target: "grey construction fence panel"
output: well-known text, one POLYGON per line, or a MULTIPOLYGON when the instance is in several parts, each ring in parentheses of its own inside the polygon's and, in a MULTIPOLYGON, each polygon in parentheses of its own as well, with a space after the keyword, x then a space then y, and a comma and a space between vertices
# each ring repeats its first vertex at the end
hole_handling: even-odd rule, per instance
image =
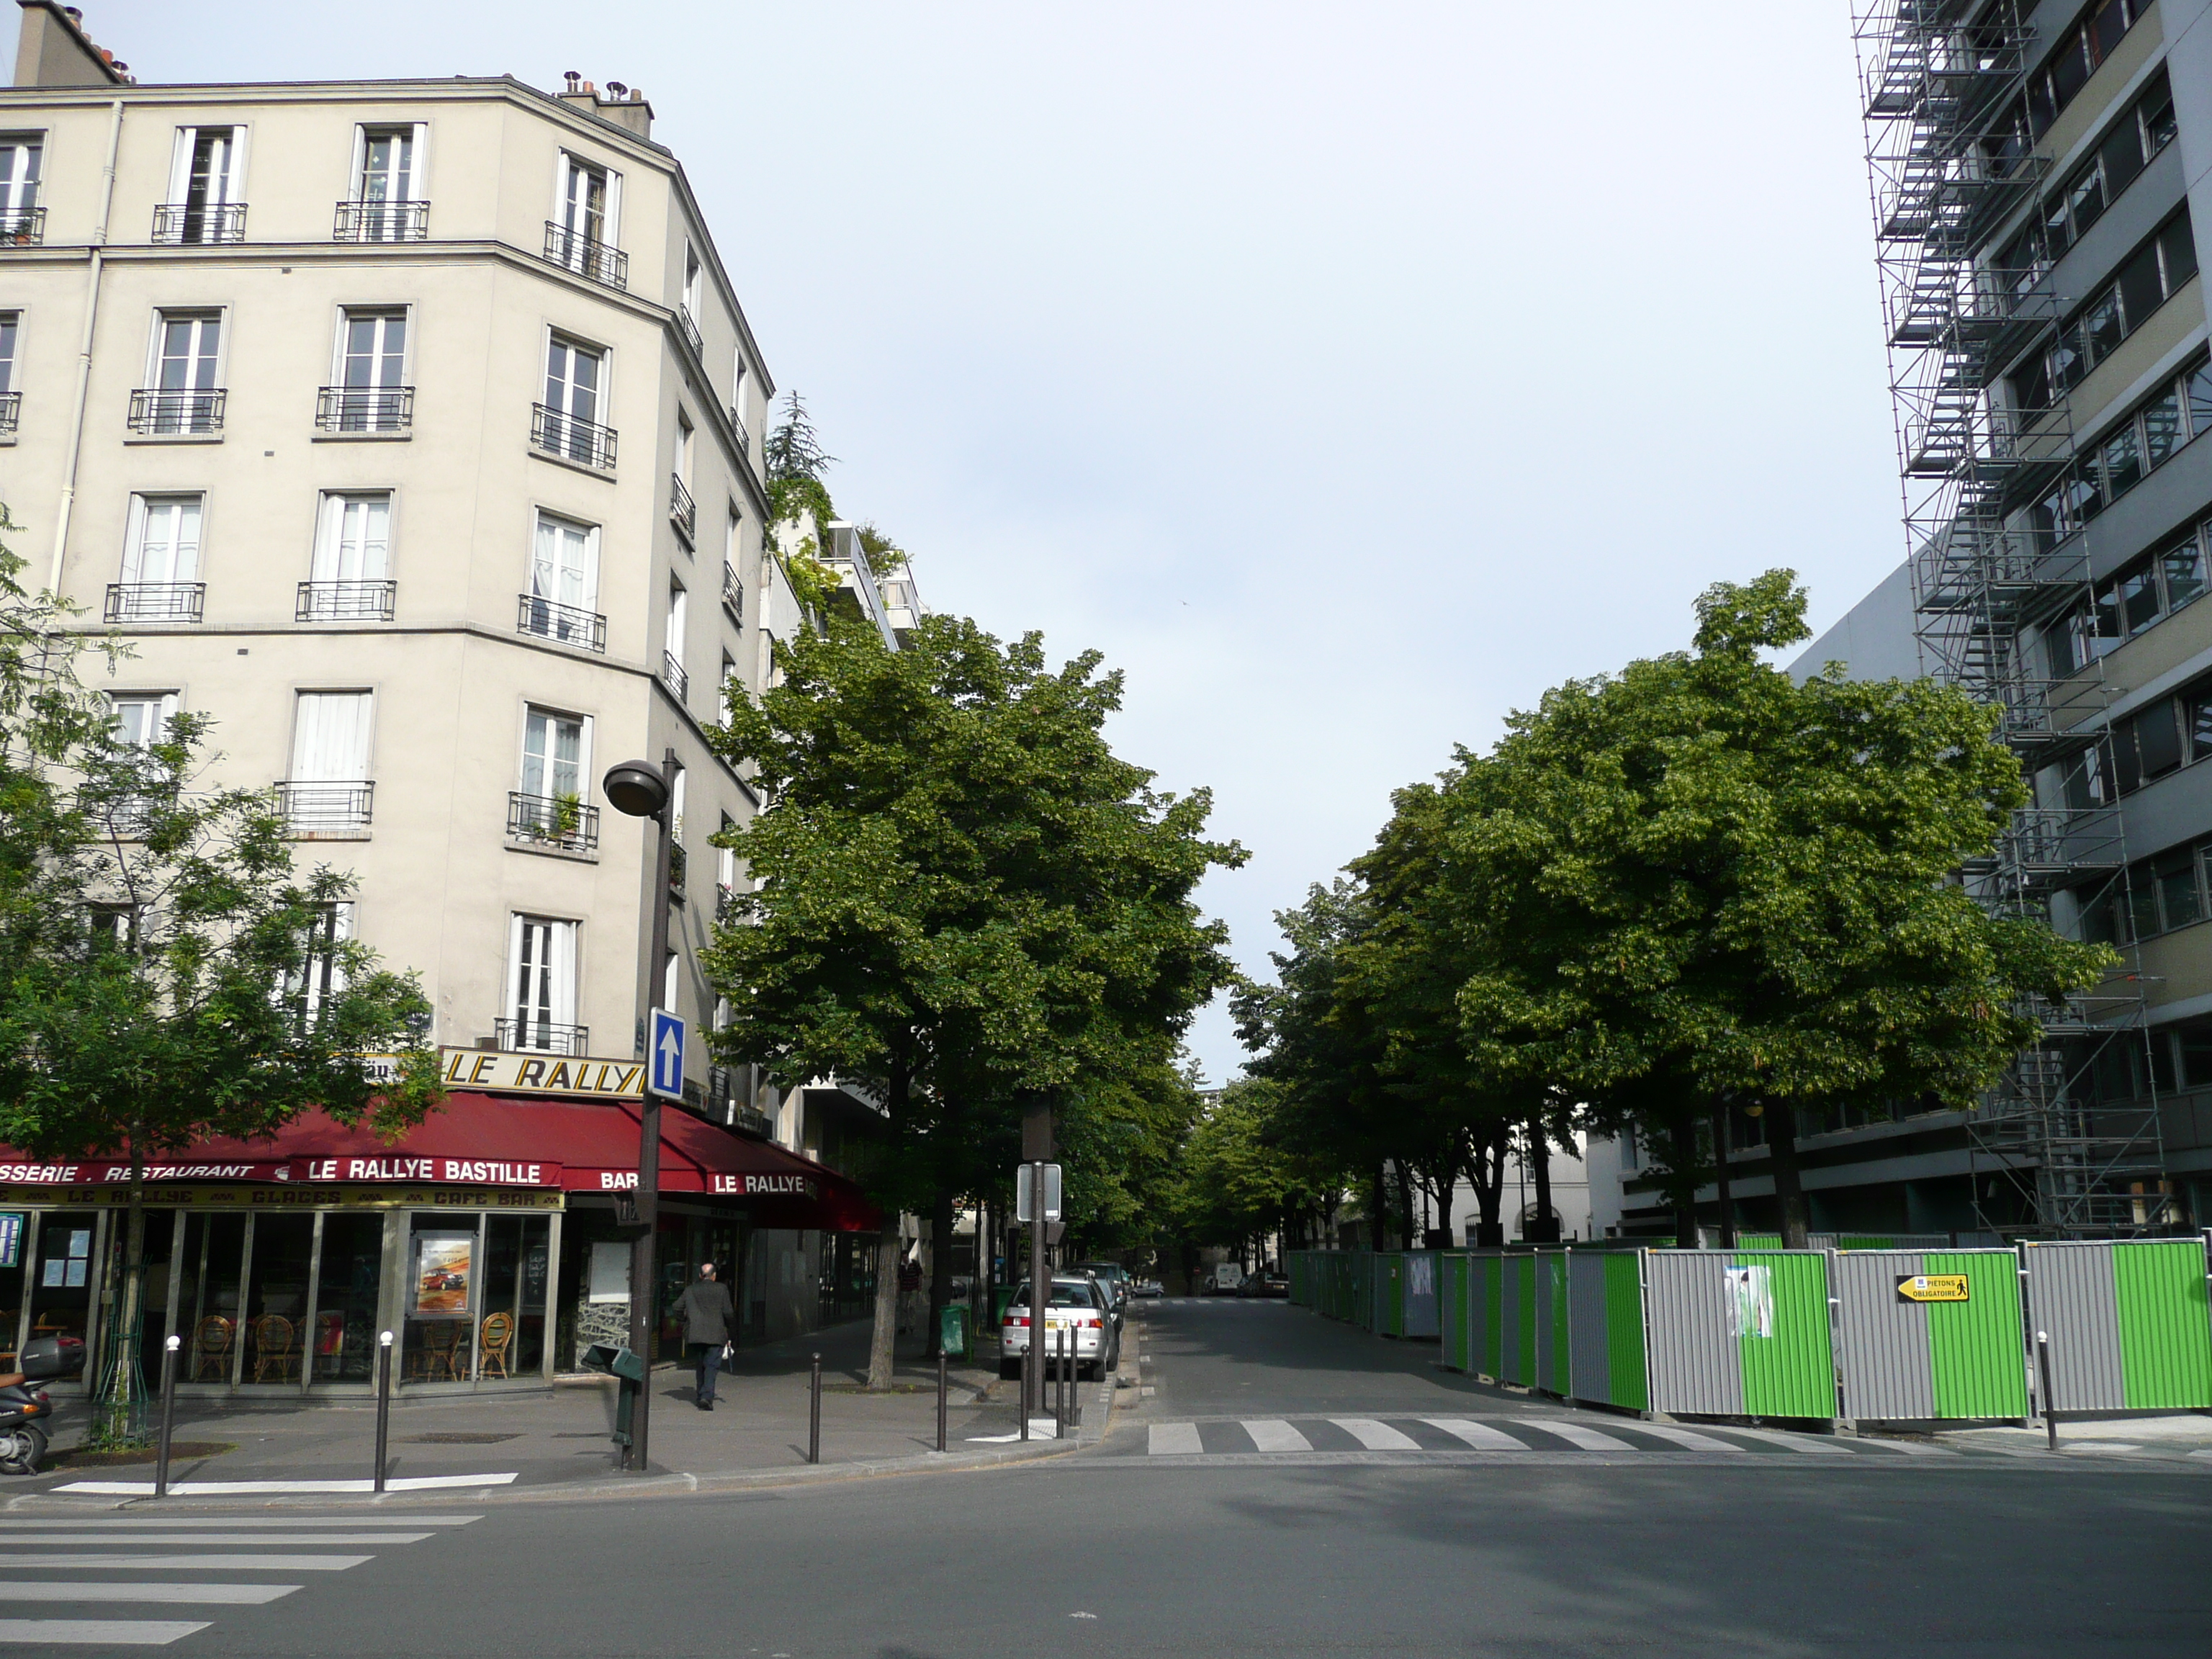
POLYGON ((2053 1396, 2063 1411, 2125 1410, 2127 1404, 2117 1296, 2110 1254, 2114 1246, 2104 1243, 2040 1243, 2023 1251, 2033 1329, 2048 1334, 2053 1396))
POLYGON ((1659 1412, 1717 1415, 1743 1415, 1744 1395, 1737 1340, 1731 1335, 1720 1269, 1728 1259, 1721 1253, 1654 1250, 1646 1258, 1644 1280, 1652 1408, 1659 1412))
POLYGON ((1403 1336, 1409 1338, 1434 1338, 1441 1335, 1440 1290, 1440 1265, 1438 1253, 1432 1251, 1407 1252, 1404 1259, 1403 1336))
POLYGON ((1837 1358, 1843 1387, 1843 1411, 1854 1420, 2023 1419, 2028 1410, 2018 1264, 2014 1252, 2001 1249, 1850 1250, 1833 1255, 1828 1267, 1837 1305, 1837 1358), (1927 1274, 1959 1275, 1966 1279, 1968 1300, 1957 1304, 1915 1303, 1899 1293, 1899 1280, 1927 1274))

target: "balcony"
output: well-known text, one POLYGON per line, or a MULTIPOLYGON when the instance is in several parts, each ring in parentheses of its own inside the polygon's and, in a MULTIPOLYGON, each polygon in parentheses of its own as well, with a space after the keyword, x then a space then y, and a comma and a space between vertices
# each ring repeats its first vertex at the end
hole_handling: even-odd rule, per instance
POLYGON ((42 245, 46 210, 44 207, 31 206, 0 209, 0 246, 29 246, 42 245))
POLYGON ((346 200, 337 203, 333 240, 343 242, 389 242, 422 240, 427 238, 428 200, 346 200))
POLYGON ((544 1053, 574 1057, 584 1056, 588 1051, 588 1028, 580 1025, 563 1024, 534 1018, 499 1018, 495 1020, 495 1041, 501 1051, 544 1053))
POLYGON ((316 425, 323 432, 398 435, 411 432, 414 388, 410 386, 384 388, 347 386, 324 386, 319 389, 316 425))
POLYGON ((12 437, 17 434, 19 426, 21 392, 13 391, 0 394, 0 437, 12 437))
POLYGON ((606 620, 604 615, 559 604, 527 594, 520 595, 518 631, 523 634, 600 653, 606 649, 606 620))
POLYGON ((628 255, 581 233, 568 229, 554 222, 545 222, 544 259, 604 285, 620 289, 627 289, 628 255))
POLYGON ((295 834, 341 833, 367 828, 372 821, 374 784, 373 781, 280 781, 276 786, 280 811, 295 834))
POLYGON ((603 472, 611 472, 615 468, 617 434, 612 429, 564 413, 543 404, 533 404, 531 442, 538 451, 603 472))
POLYGON ((679 475, 671 475, 670 520, 688 548, 696 546, 696 509, 695 501, 679 475))
POLYGON ((304 581, 298 584, 295 604, 295 622, 390 622, 395 617, 396 581, 386 580, 304 581))
POLYGON ((672 904, 682 906, 688 902, 688 852, 680 842, 673 842, 669 848, 670 864, 669 897, 672 904))
POLYGON ((666 685, 679 702, 684 702, 688 695, 688 674, 682 663, 675 653, 665 650, 661 677, 666 685))
POLYGON ((726 563, 721 573, 721 601, 734 623, 742 628, 744 619, 744 599, 743 589, 735 570, 726 563))
POLYGON ((204 618, 205 584, 198 582, 111 584, 106 590, 104 620, 107 623, 141 622, 199 623, 204 618))
POLYGON ((133 391, 127 421, 129 430, 144 435, 220 435, 224 427, 227 392, 224 389, 193 390, 145 388, 133 391))
POLYGON ((739 453, 750 464, 751 459, 750 434, 738 408, 733 405, 727 411, 739 453))
POLYGON ((162 204, 155 208, 152 239, 157 244, 182 245, 232 244, 243 242, 246 205, 240 203, 195 206, 179 204, 162 204))
POLYGON ((697 323, 687 306, 679 305, 676 311, 676 317, 683 337, 696 359, 704 363, 703 337, 697 323))
POLYGON ((571 795, 556 797, 509 792, 506 834, 509 840, 519 844, 577 853, 595 852, 599 846, 599 810, 571 795))

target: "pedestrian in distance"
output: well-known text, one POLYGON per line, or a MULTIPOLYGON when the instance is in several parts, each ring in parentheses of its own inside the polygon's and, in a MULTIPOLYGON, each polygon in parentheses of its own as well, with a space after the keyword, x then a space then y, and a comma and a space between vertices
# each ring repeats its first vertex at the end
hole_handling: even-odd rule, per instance
POLYGON ((701 1263, 698 1279, 684 1289, 672 1311, 684 1323, 688 1356, 696 1367, 696 1403, 700 1410, 713 1410, 720 1366, 730 1343, 734 1312, 730 1290, 718 1281, 714 1263, 701 1263))

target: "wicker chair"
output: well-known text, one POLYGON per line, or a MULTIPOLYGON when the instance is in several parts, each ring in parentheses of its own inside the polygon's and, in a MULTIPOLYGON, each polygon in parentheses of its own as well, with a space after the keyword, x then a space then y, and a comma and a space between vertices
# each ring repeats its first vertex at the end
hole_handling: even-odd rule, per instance
POLYGON ((230 1352, 235 1334, 235 1322, 221 1315, 208 1315, 196 1324, 192 1346, 192 1381, 206 1380, 211 1372, 216 1380, 228 1380, 230 1352))
POLYGON ((515 1321, 513 1314, 502 1311, 491 1314, 482 1322, 479 1339, 481 1346, 480 1374, 489 1377, 496 1367, 498 1376, 503 1380, 510 1378, 507 1358, 515 1334, 515 1321))
POLYGON ((278 1381, 292 1382, 291 1370, 298 1357, 295 1350, 295 1329, 290 1319, 269 1313, 253 1320, 252 1327, 255 1356, 254 1382, 266 1382, 272 1368, 278 1372, 278 1381))

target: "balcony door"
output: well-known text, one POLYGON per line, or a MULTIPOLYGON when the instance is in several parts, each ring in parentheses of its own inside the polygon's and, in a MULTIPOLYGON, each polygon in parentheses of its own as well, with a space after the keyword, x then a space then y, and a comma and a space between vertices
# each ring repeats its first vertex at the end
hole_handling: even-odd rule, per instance
POLYGON ((33 211, 38 204, 43 150, 42 137, 36 136, 0 136, 0 240, 30 241, 33 234, 33 211))
POLYGON ((408 319, 404 311, 385 312, 348 311, 344 316, 339 347, 340 429, 368 431, 395 430, 405 424, 404 397, 408 319))
POLYGON ((546 626, 535 631, 550 634, 556 624, 565 622, 583 625, 597 612, 597 530, 592 527, 541 514, 538 520, 532 569, 533 615, 547 607, 559 607, 544 614, 546 626))
POLYGON ((198 581, 203 499, 195 495, 173 496, 134 495, 122 574, 125 586, 181 585, 198 581))
POLYGON ((418 127, 364 130, 357 195, 366 207, 418 200, 420 188, 417 178, 418 127))
POLYGON ((580 161, 577 157, 564 154, 562 158, 559 209, 561 229, 566 234, 570 263, 581 267, 587 243, 611 244, 614 239, 614 211, 617 191, 607 171, 580 161))
POLYGON ((319 691, 299 693, 290 781, 302 784, 359 783, 368 780, 373 694, 368 691, 319 691))
POLYGON ((392 498, 388 492, 333 493, 323 496, 323 512, 311 569, 311 580, 318 584, 357 584, 385 581, 389 574, 389 544, 392 498))
POLYGON ((233 127, 181 128, 173 164, 170 203, 180 210, 173 216, 174 239, 187 243, 209 243, 234 239, 231 211, 239 203, 242 174, 243 130, 233 127))
POLYGON ((576 1025, 576 922, 518 915, 511 921, 507 1018, 502 1038, 509 1048, 559 1053, 582 1053, 582 1035, 576 1025))
POLYGON ((527 796, 550 801, 581 798, 588 769, 586 750, 586 720, 532 706, 527 711, 521 768, 521 792, 527 796))

